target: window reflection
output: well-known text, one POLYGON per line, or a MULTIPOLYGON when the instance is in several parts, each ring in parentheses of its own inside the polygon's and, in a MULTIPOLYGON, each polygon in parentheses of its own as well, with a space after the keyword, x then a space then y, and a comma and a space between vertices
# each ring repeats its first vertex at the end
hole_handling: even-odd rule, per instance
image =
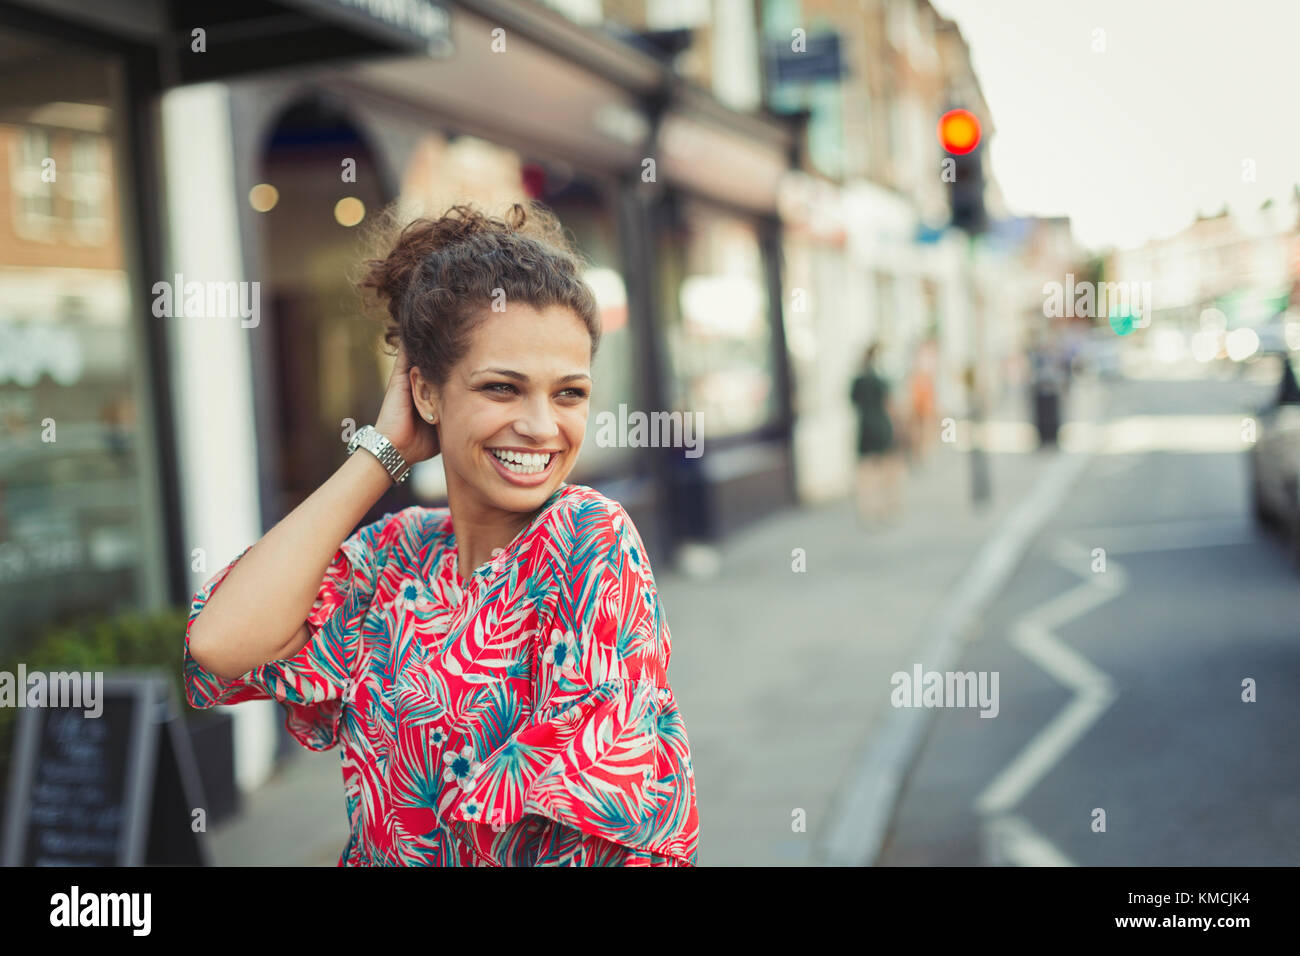
POLYGON ((769 305, 757 232, 749 223, 688 202, 682 210, 673 243, 664 250, 668 288, 674 292, 665 300, 676 305, 676 314, 668 317, 667 339, 672 366, 675 408, 702 413, 705 432, 712 437, 751 430, 772 422, 776 414, 769 305))
POLYGON ((17 33, 2 31, 6 53, 23 60, 24 69, 12 71, 0 117, 0 259, 0 622, 0 651, 33 637, 36 628, 84 613, 141 602, 144 592, 142 456, 139 421, 141 368, 132 325, 121 227, 114 198, 113 158, 117 149, 111 120, 122 111, 110 92, 117 88, 117 65, 112 59, 86 55, 17 33), (72 101, 72 77, 84 77, 84 100, 72 101), (48 90, 58 88, 60 100, 50 100, 48 90))

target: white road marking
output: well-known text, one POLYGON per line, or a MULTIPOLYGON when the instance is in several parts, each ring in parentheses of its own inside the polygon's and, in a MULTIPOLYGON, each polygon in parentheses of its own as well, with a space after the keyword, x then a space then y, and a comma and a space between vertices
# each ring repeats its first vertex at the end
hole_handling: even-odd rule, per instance
POLYGON ((1105 550, 1107 559, 1105 572, 1092 573, 1092 550, 1068 539, 1057 539, 1048 549, 1056 562, 1084 578, 1079 585, 1046 601, 1024 614, 1014 625, 1010 642, 1060 683, 1075 691, 1075 696, 984 789, 974 802, 978 813, 990 818, 984 825, 986 851, 994 861, 1023 865, 1072 865, 1051 843, 1010 812, 1090 729, 1118 695, 1111 678, 1058 638, 1053 630, 1073 621, 1126 590, 1128 580, 1123 567, 1112 560, 1114 555, 1246 544, 1257 540, 1253 528, 1237 518, 1218 520, 1183 521, 1087 529, 1073 532, 1075 538, 1084 538, 1105 550))
POLYGON ((1070 540, 1059 540, 1048 550, 1055 561, 1084 579, 1079 585, 1036 606, 1016 620, 1010 642, 1061 684, 1075 691, 1075 696, 982 791, 974 803, 977 812, 1010 827, 1013 856, 1029 859, 1067 859, 1044 838, 1025 829, 1023 822, 1006 824, 1006 814, 1026 796, 1107 710, 1117 695, 1112 679, 1056 636, 1053 630, 1087 613, 1126 590, 1127 576, 1121 566, 1108 559, 1106 572, 1094 573, 1091 569, 1091 551, 1070 540))
POLYGON ((1016 806, 1089 729, 1114 700, 1116 693, 1108 683, 1094 684, 1083 674, 1092 667, 1076 655, 1072 655, 1046 630, 1019 634, 1013 641, 1033 660, 1059 680, 1073 671, 1074 680, 1061 682, 1076 688, 1076 696, 1044 726, 1017 756, 985 789, 974 803, 980 814, 1003 813, 1016 806))
POLYGON ((1037 832, 1023 818, 1009 814, 992 817, 986 821, 981 831, 981 842, 983 846, 985 859, 996 866, 1074 867, 1076 864, 1037 832))

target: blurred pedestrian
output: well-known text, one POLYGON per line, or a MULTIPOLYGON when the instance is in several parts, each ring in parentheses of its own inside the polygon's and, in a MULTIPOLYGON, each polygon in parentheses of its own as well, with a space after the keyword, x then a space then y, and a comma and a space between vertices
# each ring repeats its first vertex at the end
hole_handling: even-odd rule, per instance
POLYGON ((936 383, 938 365, 938 355, 937 342, 933 336, 927 336, 919 345, 915 354, 909 383, 910 399, 910 412, 907 425, 909 433, 909 452, 916 462, 925 463, 937 433, 936 383))
POLYGON ((900 510, 901 463, 895 445, 895 432, 891 417, 890 386, 877 367, 880 345, 874 342, 865 352, 859 373, 852 382, 850 397, 857 414, 857 447, 858 459, 856 499, 858 513, 862 522, 881 521, 897 515, 900 510))
POLYGON ((1060 428, 1063 397, 1068 387, 1068 373, 1064 366, 1064 357, 1045 332, 1038 331, 1032 340, 1029 353, 1031 399, 1035 424, 1039 437, 1039 447, 1056 447, 1060 428))
POLYGON ((1280 357, 1282 372, 1275 404, 1281 405, 1300 404, 1300 385, 1297 381, 1288 355, 1283 352, 1280 357))

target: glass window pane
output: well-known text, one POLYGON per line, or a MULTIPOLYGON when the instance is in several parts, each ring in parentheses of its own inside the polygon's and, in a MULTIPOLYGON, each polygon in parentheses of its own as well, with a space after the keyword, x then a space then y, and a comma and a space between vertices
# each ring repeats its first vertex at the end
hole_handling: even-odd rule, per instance
POLYGON ((670 293, 665 301, 676 310, 668 316, 667 338, 675 409, 703 414, 702 426, 707 436, 718 436, 751 430, 772 422, 777 414, 768 294, 757 230, 747 222, 687 202, 670 244, 662 250, 670 293))
POLYGON ((11 75, 0 117, 0 185, 12 214, 0 217, 0 623, 0 654, 20 646, 41 628, 80 615, 144 602, 146 565, 157 556, 147 553, 142 478, 152 457, 142 435, 140 386, 143 372, 131 306, 122 225, 106 196, 121 186, 114 181, 115 124, 121 117, 116 62, 6 30, 1 32, 7 54, 22 50, 24 69, 11 75), (80 96, 70 77, 85 78, 80 96))

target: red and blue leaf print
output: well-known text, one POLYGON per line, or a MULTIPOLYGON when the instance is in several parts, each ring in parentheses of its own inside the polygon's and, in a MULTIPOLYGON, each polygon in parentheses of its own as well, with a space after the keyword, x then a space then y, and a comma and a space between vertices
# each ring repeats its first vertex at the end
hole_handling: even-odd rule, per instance
MULTIPOLYGON (((305 747, 340 746, 350 836, 339 865, 694 865, 698 840, 695 788, 684 724, 666 681, 671 639, 639 536, 621 506, 584 485, 561 486, 516 540, 460 586, 455 539, 447 509, 410 508, 361 529, 339 547, 308 619, 313 638, 295 659, 270 663, 231 683, 202 672, 186 653, 187 694, 200 706, 259 698, 277 699, 285 707, 287 724, 305 747)), ((229 567, 196 594, 191 618, 200 611, 229 567)))

